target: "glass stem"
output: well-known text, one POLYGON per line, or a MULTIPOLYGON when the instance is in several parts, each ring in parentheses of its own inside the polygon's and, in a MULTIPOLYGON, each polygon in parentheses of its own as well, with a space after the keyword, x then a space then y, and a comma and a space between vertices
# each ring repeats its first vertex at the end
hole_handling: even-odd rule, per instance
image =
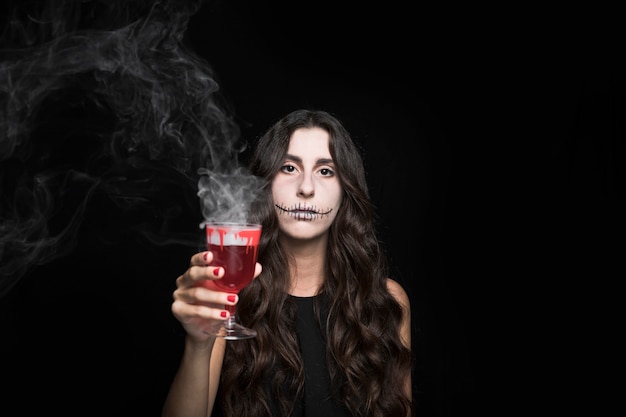
POLYGON ((229 311, 230 315, 228 319, 226 319, 224 326, 229 329, 233 328, 233 327, 236 322, 236 305, 228 305, 224 307, 229 311))

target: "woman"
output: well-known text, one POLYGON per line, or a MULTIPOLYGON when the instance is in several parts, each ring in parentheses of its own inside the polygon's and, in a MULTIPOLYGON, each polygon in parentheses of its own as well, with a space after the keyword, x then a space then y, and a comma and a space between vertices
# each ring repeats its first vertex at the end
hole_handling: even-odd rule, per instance
POLYGON ((197 286, 197 281, 219 279, 223 274, 223 268, 207 267, 213 258, 210 252, 195 253, 186 272, 177 279, 172 312, 187 332, 183 356, 163 409, 163 416, 211 416, 214 408, 226 416, 347 416, 392 417, 412 415, 411 380, 412 365, 409 298, 401 286, 387 276, 386 260, 375 234, 375 226, 360 152, 341 123, 331 114, 322 111, 296 110, 280 120, 261 137, 251 158, 251 173, 265 179, 263 199, 253 214, 263 227, 255 279, 238 297, 197 286), (228 316, 224 304, 237 304, 239 322, 258 331, 257 338, 237 341, 228 341, 208 335, 203 330, 214 326, 228 316))

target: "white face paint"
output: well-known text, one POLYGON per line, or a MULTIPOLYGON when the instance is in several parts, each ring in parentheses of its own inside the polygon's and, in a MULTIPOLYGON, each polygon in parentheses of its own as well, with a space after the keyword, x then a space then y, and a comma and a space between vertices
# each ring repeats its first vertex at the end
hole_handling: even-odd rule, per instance
POLYGON ((311 239, 325 234, 335 218, 342 201, 342 190, 329 149, 329 135, 325 130, 318 128, 298 129, 292 135, 287 153, 281 168, 274 178, 272 184, 272 195, 278 216, 281 232, 294 239, 311 239))

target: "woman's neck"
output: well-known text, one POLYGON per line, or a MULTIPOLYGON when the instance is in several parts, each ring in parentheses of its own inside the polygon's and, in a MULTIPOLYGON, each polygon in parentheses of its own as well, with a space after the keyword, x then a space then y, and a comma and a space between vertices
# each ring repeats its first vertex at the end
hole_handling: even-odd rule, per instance
POLYGON ((299 241, 296 242, 290 241, 284 246, 290 256, 290 277, 291 285, 289 290, 289 294, 299 297, 308 297, 316 295, 318 291, 324 283, 325 276, 326 248, 326 239, 316 239, 318 240, 305 242, 299 241))
POLYGON ((292 267, 291 280, 291 286, 288 294, 299 297, 310 297, 316 295, 323 284, 324 281, 323 270, 320 270, 317 266, 313 265, 309 268, 302 265, 303 264, 298 262, 297 271, 293 271, 292 267))

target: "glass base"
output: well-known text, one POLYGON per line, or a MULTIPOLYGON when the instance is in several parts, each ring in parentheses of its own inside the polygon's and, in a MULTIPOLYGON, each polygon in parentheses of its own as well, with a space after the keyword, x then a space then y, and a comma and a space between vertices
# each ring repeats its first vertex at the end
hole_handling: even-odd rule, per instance
POLYGON ((243 326, 236 323, 234 323, 229 327, 221 327, 215 335, 216 337, 220 337, 229 340, 239 340, 253 338, 257 336, 257 332, 254 330, 243 326))

